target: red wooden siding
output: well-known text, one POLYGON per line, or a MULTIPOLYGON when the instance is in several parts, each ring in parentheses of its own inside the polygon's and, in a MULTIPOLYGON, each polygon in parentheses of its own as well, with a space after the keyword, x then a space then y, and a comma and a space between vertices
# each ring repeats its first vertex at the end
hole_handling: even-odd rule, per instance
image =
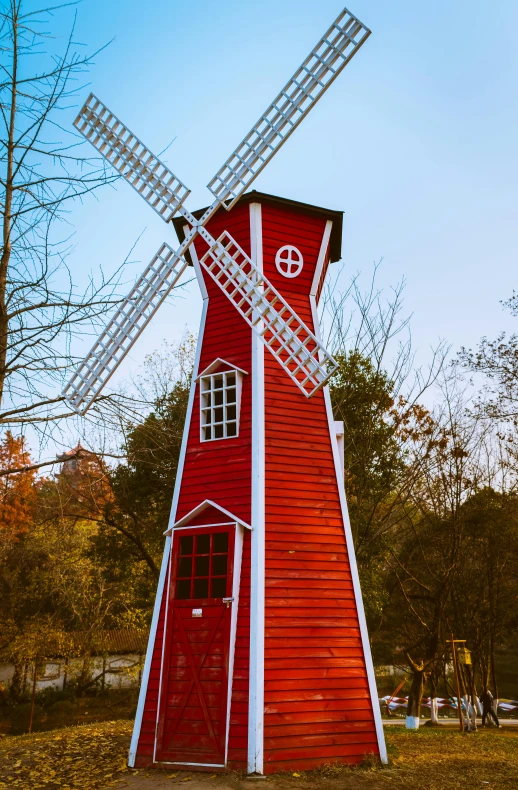
POLYGON ((207 506, 203 511, 189 519, 185 526, 193 527, 192 526, 235 523, 231 517, 217 508, 212 506, 207 506))
MULTIPOLYGON (((379 753, 350 571, 323 392, 319 392, 308 401, 296 388, 269 353, 265 351, 266 494, 265 711, 264 773, 295 768, 307 769, 331 762, 358 762, 366 752, 379 753)), ((313 326, 309 295, 326 220, 262 205, 264 272, 309 327, 313 326), (286 279, 278 273, 274 261, 277 250, 285 244, 294 244, 304 255, 304 267, 298 278, 286 279)))

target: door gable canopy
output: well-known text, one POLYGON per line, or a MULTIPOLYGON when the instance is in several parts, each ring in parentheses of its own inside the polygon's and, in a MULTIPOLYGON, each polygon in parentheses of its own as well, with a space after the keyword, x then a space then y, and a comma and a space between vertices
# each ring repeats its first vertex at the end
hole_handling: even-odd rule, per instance
POLYGON ((236 523, 247 529, 251 530, 252 528, 249 524, 226 509, 211 500, 206 499, 166 530, 165 535, 171 535, 175 529, 182 527, 212 525, 226 523, 236 523))
POLYGON ((248 372, 237 366, 236 365, 221 358, 216 358, 213 362, 200 373, 198 375, 195 380, 197 380, 203 377, 217 372, 221 369, 222 370, 234 370, 244 375, 248 375, 248 372))

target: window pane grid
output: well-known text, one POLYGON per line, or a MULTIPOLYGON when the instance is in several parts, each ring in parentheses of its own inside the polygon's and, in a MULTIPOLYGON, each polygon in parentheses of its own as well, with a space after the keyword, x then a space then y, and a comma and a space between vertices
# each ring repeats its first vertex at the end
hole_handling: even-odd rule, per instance
POLYGON ((227 582, 228 552, 228 533, 216 533, 211 535, 181 536, 180 541, 180 546, 177 564, 176 598, 181 600, 225 597, 227 582))
POLYGON ((237 375, 234 370, 203 377, 201 381, 201 419, 202 441, 229 438, 235 438, 238 434, 237 405, 237 375))

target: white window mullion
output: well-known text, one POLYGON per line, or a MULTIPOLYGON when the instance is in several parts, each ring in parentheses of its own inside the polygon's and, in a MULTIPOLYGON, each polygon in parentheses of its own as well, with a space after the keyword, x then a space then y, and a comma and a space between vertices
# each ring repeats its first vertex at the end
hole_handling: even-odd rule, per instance
POLYGON ((239 433, 239 418, 242 374, 236 370, 232 370, 201 377, 200 382, 201 389, 200 398, 200 433, 201 441, 209 441, 237 437, 239 433), (230 415, 228 409, 232 409, 234 414, 230 415))

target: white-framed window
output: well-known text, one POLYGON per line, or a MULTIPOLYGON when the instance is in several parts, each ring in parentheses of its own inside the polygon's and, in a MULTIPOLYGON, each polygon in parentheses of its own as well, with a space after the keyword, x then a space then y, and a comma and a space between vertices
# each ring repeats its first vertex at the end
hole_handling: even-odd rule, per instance
POLYGON ((200 399, 201 421, 201 441, 210 441, 237 437, 239 433, 239 413, 241 390, 241 374, 239 370, 233 369, 206 375, 201 374, 200 381, 201 390, 200 399))

